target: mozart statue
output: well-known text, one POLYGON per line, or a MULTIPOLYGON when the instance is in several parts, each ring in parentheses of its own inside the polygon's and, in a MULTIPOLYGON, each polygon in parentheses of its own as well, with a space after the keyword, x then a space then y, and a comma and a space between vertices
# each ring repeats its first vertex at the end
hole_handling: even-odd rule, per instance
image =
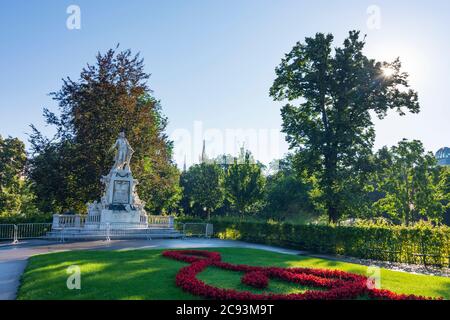
POLYGON ((115 165, 114 163, 113 169, 117 169, 121 170, 130 169, 130 164, 131 158, 134 152, 125 136, 125 132, 121 132, 120 131, 119 136, 114 144, 110 149, 110 151, 114 149, 117 149, 115 157, 115 165))
POLYGON ((100 200, 87 204, 88 214, 85 223, 85 228, 90 232, 94 232, 94 230, 107 230, 108 228, 125 229, 148 228, 148 217, 145 208, 145 202, 140 200, 137 191, 138 180, 134 179, 129 165, 134 152, 125 136, 125 132, 120 132, 119 136, 109 150, 112 154, 114 150, 114 163, 109 173, 100 179, 104 186, 104 190, 100 200))

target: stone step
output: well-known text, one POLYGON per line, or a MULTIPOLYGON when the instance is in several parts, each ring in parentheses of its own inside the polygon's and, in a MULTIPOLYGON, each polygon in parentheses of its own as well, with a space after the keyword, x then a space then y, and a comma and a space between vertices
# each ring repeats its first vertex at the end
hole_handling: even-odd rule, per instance
MULTIPOLYGON (((148 239, 181 238, 183 235, 178 231, 173 228, 162 227, 158 228, 151 227, 149 228, 130 228, 118 230, 113 229, 109 231, 109 237, 113 239, 148 239)), ((46 234, 46 238, 55 240, 56 239, 105 239, 107 236, 107 230, 93 230, 82 228, 68 228, 63 230, 52 230, 46 234)))
MULTIPOLYGON (((178 231, 172 228, 153 228, 149 229, 130 229, 114 230, 116 229, 110 230, 110 233, 116 233, 121 232, 130 234, 137 233, 177 233, 178 231)), ((80 228, 79 229, 75 228, 70 228, 72 229, 57 230, 53 230, 48 233, 58 233, 58 234, 62 232, 66 233, 87 234, 107 233, 106 232, 106 230, 92 230, 80 228)))
MULTIPOLYGON (((180 238, 184 236, 180 233, 176 232, 165 232, 163 233, 129 233, 113 234, 115 233, 110 234, 110 239, 157 239, 180 238)), ((96 233, 64 233, 63 238, 66 239, 106 239, 106 234, 102 232, 98 232, 96 233)), ((62 238, 60 233, 55 232, 51 232, 46 235, 47 240, 48 239, 54 240, 62 238)))

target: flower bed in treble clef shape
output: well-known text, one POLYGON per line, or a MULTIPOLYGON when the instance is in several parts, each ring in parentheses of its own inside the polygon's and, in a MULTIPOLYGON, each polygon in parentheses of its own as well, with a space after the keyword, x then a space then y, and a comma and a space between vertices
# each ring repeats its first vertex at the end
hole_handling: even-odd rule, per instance
POLYGON ((163 252, 163 256, 191 264, 180 269, 175 280, 177 286, 194 295, 210 299, 229 300, 325 300, 354 299, 364 296, 374 299, 393 300, 428 300, 433 298, 411 295, 397 294, 388 290, 375 289, 370 286, 370 279, 361 275, 335 270, 304 268, 263 267, 244 265, 238 265, 222 262, 220 253, 200 250, 172 250, 163 252), (270 279, 277 279, 305 286, 318 288, 321 290, 307 290, 302 293, 281 294, 269 293, 254 293, 247 291, 241 291, 216 287, 205 283, 197 278, 198 274, 210 266, 227 270, 246 273, 241 278, 242 283, 257 288, 262 289, 268 286, 270 279))

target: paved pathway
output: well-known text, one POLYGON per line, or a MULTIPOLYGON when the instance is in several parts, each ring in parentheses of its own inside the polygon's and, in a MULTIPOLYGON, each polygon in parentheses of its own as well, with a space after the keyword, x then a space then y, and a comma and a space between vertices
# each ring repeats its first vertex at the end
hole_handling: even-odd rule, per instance
POLYGON ((61 243, 52 241, 40 240, 36 240, 24 241, 15 245, 8 243, 0 243, 0 300, 10 300, 15 299, 21 276, 26 266, 28 257, 38 254, 75 250, 123 250, 146 249, 171 248, 195 248, 218 247, 238 247, 258 249, 293 255, 303 254, 304 252, 282 248, 236 241, 213 239, 169 239, 167 240, 113 240, 109 242, 103 241, 95 241, 77 242, 61 243))
POLYGON ((12 260, 14 261, 0 262, 0 300, 11 300, 15 299, 16 295, 17 289, 20 283, 20 278, 27 264, 26 260, 12 260))

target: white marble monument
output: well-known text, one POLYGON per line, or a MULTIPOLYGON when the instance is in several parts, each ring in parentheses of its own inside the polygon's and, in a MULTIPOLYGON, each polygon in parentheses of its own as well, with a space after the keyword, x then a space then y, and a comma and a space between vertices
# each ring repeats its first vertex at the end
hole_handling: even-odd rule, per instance
POLYGON ((121 132, 115 143, 111 148, 116 150, 115 158, 115 162, 108 175, 102 177, 101 180, 105 187, 103 195, 100 202, 96 201, 88 204, 88 214, 85 225, 85 229, 97 229, 107 227, 124 229, 125 228, 147 228, 147 215, 144 209, 145 203, 140 200, 136 190, 138 182, 133 176, 130 167, 131 158, 134 152, 125 136, 125 132, 121 132))

